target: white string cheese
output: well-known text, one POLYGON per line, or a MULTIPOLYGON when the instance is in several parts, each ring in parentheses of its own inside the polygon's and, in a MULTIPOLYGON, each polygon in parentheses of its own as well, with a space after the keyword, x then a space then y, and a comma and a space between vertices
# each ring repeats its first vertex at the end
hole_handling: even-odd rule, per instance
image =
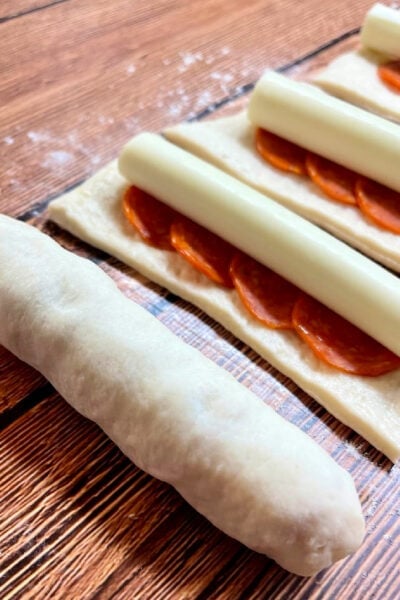
POLYGON ((386 270, 312 224, 265 196, 209 164, 168 142, 156 134, 143 133, 132 139, 123 149, 119 161, 119 169, 126 179, 220 236, 294 283, 369 334, 400 356, 400 281, 386 270))
POLYGON ((269 70, 258 82, 251 97, 248 109, 248 116, 251 122, 303 147, 375 180, 400 192, 400 127, 392 122, 335 98, 308 84, 296 82, 269 70))
POLYGON ((392 57, 400 57, 400 11, 382 4, 377 3, 367 12, 361 32, 361 41, 364 46, 391 56, 392 57))

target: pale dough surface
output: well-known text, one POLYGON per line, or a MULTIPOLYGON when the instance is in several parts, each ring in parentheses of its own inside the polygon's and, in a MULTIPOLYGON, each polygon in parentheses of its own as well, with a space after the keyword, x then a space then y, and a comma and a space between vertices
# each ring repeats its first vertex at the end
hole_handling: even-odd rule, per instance
MULTIPOLYGON (((51 239, 28 225, 0 215, 0 343, 43 373, 76 410, 97 422, 126 455, 145 471, 171 484, 196 508, 224 531, 256 550, 268 554, 284 567, 298 574, 311 575, 355 550, 362 541, 364 527, 360 504, 350 475, 304 433, 286 421, 240 384, 228 373, 171 333, 154 317, 124 296, 98 266, 63 249, 51 239)), ((103 217, 97 200, 85 210, 83 206, 92 196, 87 190, 74 194, 83 210, 76 215, 102 236, 109 237, 108 248, 120 231, 129 250, 129 233, 120 221, 107 223, 107 210, 103 217)), ((90 184, 102 200, 114 207, 122 183, 113 164, 90 184)), ((72 223, 76 212, 73 201, 68 209, 72 223)), ((149 257, 149 270, 161 264, 149 257)))
POLYGON ((165 132, 167 138, 189 151, 219 167, 223 170, 269 196, 300 215, 310 220, 374 259, 400 273, 400 235, 396 235, 378 228, 366 220, 358 209, 351 206, 340 204, 327 199, 309 179, 281 171, 270 165, 258 155, 254 148, 254 131, 244 112, 236 115, 208 122, 183 124, 168 128, 165 132))
MULTIPOLYGON (((187 262, 175 253, 155 249, 143 243, 123 216, 121 209, 121 193, 126 185, 113 161, 79 188, 52 202, 49 208, 50 218, 75 235, 118 258, 156 282, 199 307, 250 346, 281 372, 287 375, 336 417, 362 435, 395 462, 400 455, 400 371, 372 379, 345 375, 323 364, 294 333, 269 329, 253 319, 243 307, 235 292, 218 287, 191 267, 187 262)), ((215 146, 219 137, 214 135, 208 142, 218 151, 222 151, 221 145, 215 146)), ((242 164, 240 154, 237 165, 242 164)), ((228 143, 225 152, 231 151, 228 143)))
POLYGON ((357 51, 346 53, 333 60, 330 64, 319 72, 313 77, 312 82, 331 94, 388 118, 400 122, 400 94, 393 91, 381 81, 377 73, 377 67, 388 59, 382 55, 372 51, 364 49, 357 51))

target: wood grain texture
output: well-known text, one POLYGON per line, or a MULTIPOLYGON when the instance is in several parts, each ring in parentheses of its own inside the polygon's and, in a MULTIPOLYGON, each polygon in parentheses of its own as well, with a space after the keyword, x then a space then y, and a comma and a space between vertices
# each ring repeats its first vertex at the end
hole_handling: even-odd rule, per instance
MULTIPOLYGON (((241 342, 201 312, 114 259, 82 243, 45 220, 44 203, 64 189, 74 185, 118 153, 121 144, 141 129, 158 130, 167 124, 201 113, 208 118, 236 111, 247 102, 242 86, 253 83, 265 67, 296 63, 286 71, 293 77, 302 77, 357 41, 354 35, 315 53, 315 49, 359 26, 369 2, 359 0, 349 5, 342 0, 322 6, 314 0, 297 3, 278 1, 205 0, 201 5, 170 0, 138 1, 68 0, 0 24, 1 72, 0 154, 5 172, 1 182, 0 211, 21 216, 54 237, 67 248, 93 260, 111 276, 125 294, 149 310, 184 341, 195 346, 322 445, 355 479, 366 517, 368 533, 362 548, 351 558, 309 580, 293 576, 219 532, 193 510, 172 489, 137 470, 97 428, 69 408, 40 375, 0 349, 0 441, 2 518, 0 525, 0 597, 30 599, 210 599, 397 599, 400 595, 399 562, 399 469, 338 421, 241 342)), ((46 2, 6 2, 0 6, 0 18, 9 10, 33 10, 46 2)))
POLYGON ((289 0, 254 0, 247 2, 232 0, 228 6, 221 0, 203 0, 200 11, 197 3, 174 0, 136 1, 133 5, 131 0, 71 0, 2 24, 0 47, 1 93, 3 109, 0 116, 0 156, 4 169, 0 192, 0 210, 13 215, 20 214, 38 203, 83 179, 117 154, 121 145, 135 133, 143 129, 158 130, 174 121, 185 119, 227 96, 238 87, 255 80, 267 66, 278 66, 359 25, 368 2, 357 0, 349 6, 345 1, 327 4, 322 13, 316 0, 294 3, 289 0))

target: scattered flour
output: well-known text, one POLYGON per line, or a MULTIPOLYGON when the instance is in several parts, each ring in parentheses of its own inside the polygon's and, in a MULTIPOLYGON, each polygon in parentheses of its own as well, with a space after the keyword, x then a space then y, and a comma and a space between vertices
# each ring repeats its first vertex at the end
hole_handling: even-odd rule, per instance
MULTIPOLYGON (((30 131, 26 134, 28 139, 32 144, 40 146, 40 151, 44 158, 40 164, 41 168, 56 172, 65 167, 74 160, 83 156, 94 166, 98 165, 101 161, 101 156, 95 154, 93 148, 86 145, 80 140, 78 131, 72 131, 65 137, 61 138, 48 130, 38 130, 36 131, 30 131)), ((97 118, 101 124, 113 123, 114 119, 105 117, 101 115, 97 118)))
POLYGON ((45 131, 30 131, 26 134, 28 138, 28 139, 34 143, 36 143, 47 142, 52 141, 52 135, 45 131))
POLYGON ((210 78, 218 82, 221 90, 226 96, 228 94, 230 90, 229 85, 229 83, 231 83, 233 79, 233 75, 230 73, 224 73, 216 71, 215 71, 210 74, 210 78))
POLYGON ((203 91, 198 97, 196 102, 194 106, 195 110, 199 110, 203 108, 205 108, 212 103, 212 95, 210 91, 208 90, 203 91))
POLYGON ((376 500, 372 499, 370 503, 365 512, 365 514, 366 518, 370 518, 373 517, 376 511, 379 506, 380 502, 376 500))
POLYGON ((168 109, 168 113, 172 118, 177 117, 179 117, 182 113, 184 107, 183 106, 181 103, 174 103, 170 105, 168 109))
POLYGON ((136 72, 136 66, 134 64, 130 64, 126 69, 126 73, 130 75, 136 72))
POLYGON ((58 167, 62 167, 69 163, 74 157, 71 153, 61 150, 56 151, 52 151, 46 154, 45 160, 41 163, 41 166, 47 169, 53 169, 58 167))
POLYGON ((3 138, 3 142, 7 145, 11 145, 14 144, 15 139, 11 136, 7 136, 3 138))
POLYGON ((110 117, 105 117, 104 115, 100 115, 98 118, 98 122, 103 125, 108 124, 113 124, 114 122, 114 118, 110 117))
MULTIPOLYGON (((207 65, 214 63, 218 58, 218 56, 226 56, 230 53, 230 49, 227 45, 218 50, 216 54, 212 54, 206 55, 199 51, 195 52, 179 52, 178 55, 181 60, 181 64, 178 65, 178 72, 182 73, 188 70, 192 66, 199 62, 203 62, 207 65)), ((171 64, 171 59, 165 57, 162 61, 165 66, 171 64)))
POLYGON ((186 71, 186 70, 197 62, 203 61, 203 54, 200 52, 190 53, 192 52, 178 52, 181 59, 182 64, 178 66, 178 71, 182 73, 186 71))
POLYGON ((354 459, 359 459, 362 454, 362 445, 359 446, 361 447, 358 447, 354 445, 350 442, 345 442, 345 446, 347 453, 351 455, 354 459))

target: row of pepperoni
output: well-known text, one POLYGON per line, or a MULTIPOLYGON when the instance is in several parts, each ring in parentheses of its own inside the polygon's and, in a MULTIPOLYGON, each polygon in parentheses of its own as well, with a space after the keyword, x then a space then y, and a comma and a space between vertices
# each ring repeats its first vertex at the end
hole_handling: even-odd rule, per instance
POLYGON ((196 269, 205 275, 216 284, 228 288, 235 288, 244 306, 252 316, 269 328, 292 330, 308 345, 318 358, 338 370, 356 375, 378 376, 400 367, 400 358, 331 310, 274 272, 240 251, 216 235, 175 211, 157 199, 136 187, 129 187, 123 196, 123 211, 126 217, 147 244, 165 251, 176 251, 196 269))
POLYGON ((400 194, 370 179, 364 177, 338 164, 311 152, 264 129, 257 129, 255 136, 255 143, 258 153, 269 163, 282 170, 299 175, 308 175, 313 182, 322 190, 327 197, 337 202, 358 207, 366 218, 378 226, 394 233, 400 233, 400 194))

